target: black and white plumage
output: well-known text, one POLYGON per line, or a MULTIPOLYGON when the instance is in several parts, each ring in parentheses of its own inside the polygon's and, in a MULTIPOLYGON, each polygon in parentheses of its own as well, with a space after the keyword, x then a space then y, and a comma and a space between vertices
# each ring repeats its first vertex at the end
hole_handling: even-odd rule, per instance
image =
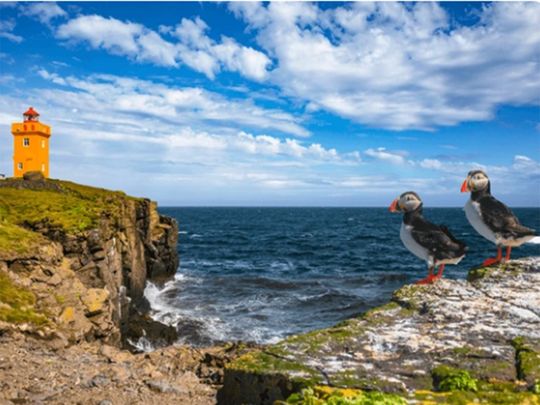
POLYGON ((441 277, 444 265, 449 264, 456 264, 460 262, 465 255, 467 249, 465 244, 454 237, 446 226, 433 224, 423 217, 423 205, 419 196, 414 192, 405 192, 398 199, 394 200, 390 208, 391 213, 400 211, 404 213, 403 220, 400 232, 400 238, 409 251, 422 260, 426 261, 429 270, 429 274, 427 278, 419 282, 421 283, 429 283, 441 277), (433 271, 436 266, 440 266, 438 275, 433 275, 433 271))
POLYGON ((535 238, 535 231, 522 225, 512 211, 504 204, 491 195, 491 185, 488 176, 482 170, 474 170, 469 173, 461 188, 461 192, 471 192, 471 197, 467 202, 464 209, 467 218, 472 227, 481 235, 495 244, 499 250, 496 258, 485 260, 484 265, 494 264, 502 260, 502 247, 507 247, 506 261, 510 259, 510 252, 512 247, 516 247, 531 241, 535 238))

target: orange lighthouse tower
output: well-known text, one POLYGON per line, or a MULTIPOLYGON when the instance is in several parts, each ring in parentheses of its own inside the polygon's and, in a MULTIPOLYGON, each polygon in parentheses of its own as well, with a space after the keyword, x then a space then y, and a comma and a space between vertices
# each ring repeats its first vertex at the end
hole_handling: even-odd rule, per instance
POLYGON ((31 107, 22 115, 24 119, 22 123, 13 123, 11 129, 14 139, 14 153, 13 157, 14 165, 14 177, 22 177, 24 173, 31 171, 38 171, 42 173, 46 179, 49 177, 49 139, 51 135, 51 130, 49 126, 39 122, 39 113, 31 107))

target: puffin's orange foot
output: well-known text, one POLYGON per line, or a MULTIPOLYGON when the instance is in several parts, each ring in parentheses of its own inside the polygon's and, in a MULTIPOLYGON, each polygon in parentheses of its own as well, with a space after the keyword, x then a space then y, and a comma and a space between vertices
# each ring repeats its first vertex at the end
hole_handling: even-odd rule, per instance
POLYGON ((501 259, 499 258, 489 258, 485 260, 482 265, 485 266, 489 266, 500 263, 501 259))
POLYGON ((415 283, 415 284, 422 285, 432 284, 434 282, 439 278, 435 275, 429 275, 429 276, 416 282, 415 283))

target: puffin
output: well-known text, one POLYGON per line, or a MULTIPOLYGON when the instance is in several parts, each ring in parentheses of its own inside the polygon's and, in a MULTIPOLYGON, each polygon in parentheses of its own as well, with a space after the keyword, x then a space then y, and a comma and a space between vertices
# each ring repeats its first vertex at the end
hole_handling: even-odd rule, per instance
POLYGON ((426 261, 428 268, 428 276, 425 278, 416 282, 416 284, 430 284, 441 278, 446 264, 458 264, 463 258, 467 250, 467 246, 461 241, 455 238, 451 233, 446 226, 433 224, 423 217, 423 204, 421 199, 418 194, 412 191, 409 191, 402 194, 392 202, 389 208, 389 212, 403 212, 403 219, 400 231, 400 238, 407 249, 417 257, 426 261), (434 274, 435 267, 438 267, 438 272, 434 274))
POLYGON ((510 260, 511 251, 512 247, 517 247, 536 238, 535 230, 522 225, 512 211, 504 204, 491 195, 491 188, 490 181, 486 173, 481 170, 472 170, 468 174, 461 187, 461 193, 470 192, 471 195, 464 208, 465 213, 468 220, 472 227, 482 236, 495 244, 497 248, 497 256, 493 258, 488 258, 483 262, 483 266, 488 266, 510 260), (506 258, 502 257, 502 248, 506 246, 506 258))

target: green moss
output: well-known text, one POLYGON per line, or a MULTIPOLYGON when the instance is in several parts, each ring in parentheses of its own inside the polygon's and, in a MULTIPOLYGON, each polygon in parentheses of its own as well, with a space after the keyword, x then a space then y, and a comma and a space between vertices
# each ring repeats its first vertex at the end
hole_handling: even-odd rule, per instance
POLYGON ((8 222, 0 220, 0 256, 10 253, 25 254, 31 252, 36 245, 42 241, 41 235, 30 231, 8 222))
POLYGON ((57 303, 60 304, 64 304, 66 300, 66 297, 64 296, 55 294, 54 297, 57 303))
POLYGON ((290 374, 307 383, 312 384, 318 383, 323 378, 318 371, 297 363, 277 356, 269 353, 259 351, 255 351, 244 355, 227 365, 227 369, 231 369, 264 374, 275 373, 285 373, 290 374))
POLYGON ((467 281, 471 282, 482 279, 487 276, 490 272, 490 268, 484 267, 474 269, 470 270, 467 276, 467 281))
POLYGON ((468 405, 476 403, 498 405, 540 405, 539 396, 529 392, 489 390, 476 392, 458 391, 438 393, 427 391, 418 391, 414 393, 414 403, 425 404, 468 405))
POLYGON ((359 326, 359 320, 353 319, 330 328, 314 331, 303 334, 291 336, 276 346, 279 347, 286 348, 293 345, 295 348, 295 352, 314 353, 318 351, 326 345, 338 345, 357 335, 362 332, 363 328, 359 326))
POLYGON ((394 292, 392 298, 393 301, 398 303, 408 309, 414 311, 418 310, 421 306, 419 301, 417 297, 419 291, 426 289, 426 286, 416 285, 407 285, 395 291, 394 292))
POLYGON ((284 402, 278 402, 278 404, 311 405, 407 405, 407 401, 403 398, 394 394, 387 394, 375 391, 373 392, 353 391, 333 390, 328 393, 327 390, 323 390, 315 388, 305 388, 301 392, 293 394, 284 402))
POLYGON ((434 386, 440 391, 477 391, 477 380, 471 377, 468 371, 446 366, 437 366, 432 372, 434 386))
POLYGON ((37 313, 34 308, 36 300, 34 294, 27 290, 14 284, 6 274, 0 272, 0 320, 11 323, 32 323, 36 325, 43 325, 48 323, 47 317, 41 313, 37 313))
POLYGON ((525 380, 530 383, 530 389, 534 392, 539 392, 540 378, 540 353, 535 349, 539 346, 539 342, 534 343, 527 339, 522 337, 518 337, 511 341, 516 351, 516 362, 518 374, 518 378, 525 380))

